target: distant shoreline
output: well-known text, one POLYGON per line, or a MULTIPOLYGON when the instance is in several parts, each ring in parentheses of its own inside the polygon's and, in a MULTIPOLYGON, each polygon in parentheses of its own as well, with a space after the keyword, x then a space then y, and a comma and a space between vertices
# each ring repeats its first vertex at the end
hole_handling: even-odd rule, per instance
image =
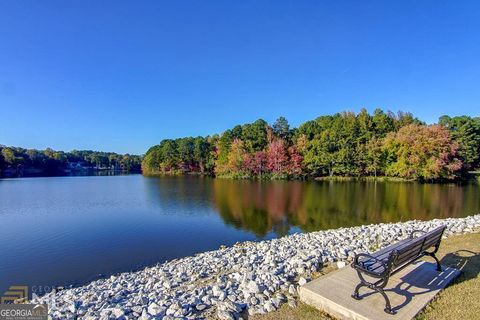
POLYGON ((147 177, 204 177, 206 178, 245 181, 298 181, 337 182, 387 182, 433 184, 453 184, 480 183, 480 174, 476 172, 460 179, 450 180, 418 181, 419 180, 382 176, 362 176, 358 177, 338 176, 311 177, 291 178, 251 177, 247 176, 243 177, 220 176, 216 176, 194 172, 184 173, 167 173, 145 174, 140 170, 131 171, 108 169, 85 169, 81 170, 67 171, 54 174, 49 174, 42 172, 27 173, 22 175, 8 174, 0 173, 0 179, 33 178, 58 177, 98 176, 110 176, 138 174, 147 177))
POLYGON ((140 174, 143 172, 139 171, 131 171, 108 169, 87 169, 83 170, 67 171, 59 173, 50 174, 43 172, 31 172, 24 174, 20 175, 6 174, 0 174, 0 179, 32 178, 53 177, 65 177, 88 176, 112 176, 117 175, 140 174))
POLYGON ((209 174, 204 174, 197 172, 192 172, 150 173, 146 174, 142 173, 143 176, 148 177, 175 177, 190 176, 207 177, 221 179, 252 181, 319 181, 342 182, 349 182, 360 181, 364 182, 368 181, 377 182, 412 182, 434 184, 458 184, 474 182, 480 182, 480 172, 476 171, 457 179, 451 180, 424 180, 408 179, 396 177, 383 176, 339 176, 335 175, 331 176, 311 177, 306 176, 298 177, 273 177, 270 175, 259 176, 241 175, 221 175, 217 176, 209 174))
POLYGON ((20 147, 0 145, 0 178, 33 177, 47 177, 77 175, 93 175, 103 172, 141 172, 141 161, 142 157, 138 155, 120 154, 109 152, 86 150, 58 151, 48 148, 44 150, 28 149, 20 147))

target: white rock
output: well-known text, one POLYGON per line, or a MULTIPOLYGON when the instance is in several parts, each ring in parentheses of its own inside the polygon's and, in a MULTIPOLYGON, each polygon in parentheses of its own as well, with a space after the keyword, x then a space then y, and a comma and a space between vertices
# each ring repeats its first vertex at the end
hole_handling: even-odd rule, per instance
POLYGON ((297 291, 294 285, 290 285, 289 288, 289 293, 292 295, 296 295, 297 293, 297 291))
POLYGON ((207 305, 202 303, 199 304, 194 307, 199 311, 202 311, 206 309, 207 307, 207 305))
POLYGON ((110 311, 112 311, 111 315, 112 315, 116 318, 114 319, 118 319, 124 316, 125 314, 124 310, 123 310, 119 308, 114 308, 110 311))
POLYGON ((217 313, 218 318, 222 320, 235 320, 234 316, 230 312, 223 310, 219 310, 217 313))
POLYGON ((267 312, 271 312, 276 310, 275 306, 270 302, 267 302, 264 307, 267 312))
POLYGON ((147 320, 151 319, 151 316, 147 313, 148 312, 144 309, 141 315, 138 319, 141 320, 147 320))
POLYGON ((300 286, 301 286, 307 283, 307 280, 305 278, 301 277, 300 278, 298 282, 300 286))
POLYGON ((153 316, 157 316, 164 313, 165 309, 157 304, 158 303, 153 302, 150 304, 149 305, 147 310, 149 314, 153 316))
POLYGON ((258 285, 255 281, 250 281, 248 285, 248 289, 251 291, 249 292, 256 293, 260 292, 260 289, 258 285))
POLYGON ((70 305, 69 303, 68 309, 70 312, 75 314, 77 310, 75 303, 71 303, 70 305))
POLYGON ((166 319, 183 318, 192 319, 196 317, 204 318, 212 312, 210 306, 216 306, 222 317, 230 319, 238 317, 238 312, 248 306, 248 314, 262 314, 280 306, 286 300, 290 306, 295 307, 297 302, 292 298, 298 295, 296 284, 289 280, 300 276, 298 284, 303 285, 311 276, 311 272, 318 270, 323 263, 336 261, 339 268, 347 264, 342 258, 351 260, 355 254, 379 249, 409 236, 412 230, 429 230, 444 223, 447 227, 444 236, 474 231, 480 229, 480 214, 470 217, 451 219, 437 219, 430 221, 412 221, 401 223, 372 225, 291 235, 278 239, 256 242, 245 242, 231 247, 174 260, 135 272, 128 272, 92 282, 83 287, 63 288, 32 301, 36 303, 47 303, 52 306, 49 310, 49 316, 54 320, 74 317, 104 319, 120 317, 145 319, 162 318, 166 319), (278 295, 280 291, 289 292, 287 297, 278 295))

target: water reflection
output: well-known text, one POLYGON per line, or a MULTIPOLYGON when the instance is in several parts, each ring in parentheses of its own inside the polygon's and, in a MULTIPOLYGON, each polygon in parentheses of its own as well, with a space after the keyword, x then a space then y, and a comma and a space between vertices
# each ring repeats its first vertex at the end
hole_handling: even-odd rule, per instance
POLYGON ((205 209, 212 210, 213 193, 213 189, 212 179, 208 177, 186 176, 184 177, 166 176, 164 177, 144 177, 144 191, 151 205, 161 208, 163 214, 193 214, 197 215, 205 213, 205 209))
POLYGON ((404 221, 414 219, 426 220, 435 218, 458 217, 478 213, 480 208, 478 185, 470 184, 461 186, 451 185, 386 182, 336 182, 266 181, 238 181, 217 179, 213 181, 214 199, 217 210, 225 222, 239 228, 250 230, 260 237, 273 230, 280 236, 287 234, 293 225, 306 232, 311 231, 372 223, 404 221))
POLYGON ((269 239, 298 231, 309 231, 378 222, 465 216, 480 212, 478 185, 433 185, 412 183, 320 182, 280 181, 273 182, 224 180, 198 177, 176 177, 146 178, 140 175, 108 177, 67 177, 12 179, 0 180, 0 292, 4 292, 10 285, 25 284, 32 286, 80 284, 98 277, 120 272, 217 248, 222 245, 232 245, 236 242, 269 239))

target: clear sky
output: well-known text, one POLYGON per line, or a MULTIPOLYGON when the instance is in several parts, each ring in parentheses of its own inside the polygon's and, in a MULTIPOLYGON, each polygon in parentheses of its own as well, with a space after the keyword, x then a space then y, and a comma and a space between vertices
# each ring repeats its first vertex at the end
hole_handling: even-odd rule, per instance
POLYGON ((295 126, 323 114, 329 114, 344 110, 358 111, 361 107, 410 111, 423 120, 434 123, 441 114, 480 116, 480 1, 278 1, 174 1, 0 0, 0 144, 42 149, 49 147, 60 150, 87 149, 141 154, 164 138, 219 133, 235 125, 262 118, 271 123, 282 114, 295 126))

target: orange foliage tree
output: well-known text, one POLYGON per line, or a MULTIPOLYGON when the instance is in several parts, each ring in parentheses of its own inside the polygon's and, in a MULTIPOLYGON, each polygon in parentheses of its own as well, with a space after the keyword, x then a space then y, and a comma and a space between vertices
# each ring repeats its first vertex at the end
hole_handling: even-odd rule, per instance
POLYGON ((459 175, 462 168, 462 161, 457 156, 458 144, 452 141, 449 130, 444 127, 439 125, 433 125, 429 126, 423 125, 411 124, 399 129, 399 131, 388 134, 383 147, 387 155, 387 161, 386 174, 408 179, 432 180, 443 179, 453 179, 459 175))

